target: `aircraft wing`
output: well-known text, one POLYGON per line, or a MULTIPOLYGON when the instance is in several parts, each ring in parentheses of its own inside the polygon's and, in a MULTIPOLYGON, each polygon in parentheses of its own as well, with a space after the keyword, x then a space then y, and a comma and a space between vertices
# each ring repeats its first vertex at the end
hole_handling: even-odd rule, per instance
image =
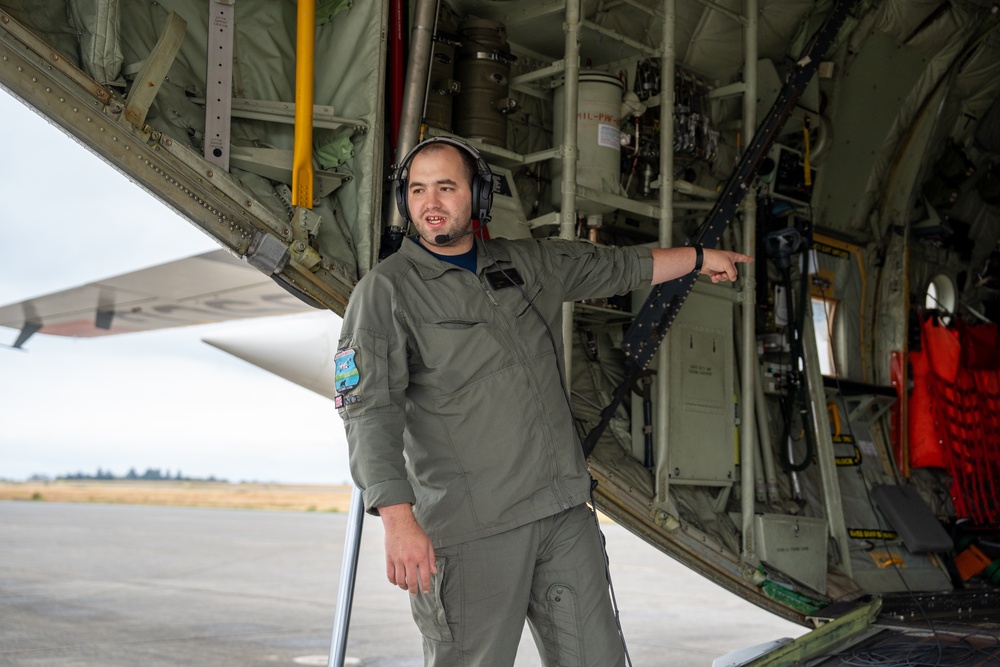
POLYGON ((13 347, 21 347, 30 336, 39 332, 59 336, 91 337, 310 311, 310 307, 267 276, 224 250, 216 250, 0 307, 0 325, 21 330, 13 347))

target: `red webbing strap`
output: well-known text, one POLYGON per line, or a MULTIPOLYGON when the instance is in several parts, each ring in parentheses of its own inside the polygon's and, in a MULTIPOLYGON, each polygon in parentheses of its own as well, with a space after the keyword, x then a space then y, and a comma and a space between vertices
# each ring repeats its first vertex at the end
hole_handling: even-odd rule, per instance
POLYGON ((909 464, 911 468, 931 467, 946 468, 945 454, 943 450, 943 444, 938 432, 938 422, 932 410, 934 392, 932 388, 934 380, 926 348, 916 351, 911 351, 909 355, 911 370, 912 390, 908 399, 908 424, 907 435, 909 446, 909 464))
POLYGON ((979 467, 980 489, 981 493, 978 499, 980 511, 988 523, 994 526, 1000 524, 1000 370, 993 368, 972 371, 978 392, 979 412, 981 418, 980 427, 979 453, 981 457, 981 463, 979 467))

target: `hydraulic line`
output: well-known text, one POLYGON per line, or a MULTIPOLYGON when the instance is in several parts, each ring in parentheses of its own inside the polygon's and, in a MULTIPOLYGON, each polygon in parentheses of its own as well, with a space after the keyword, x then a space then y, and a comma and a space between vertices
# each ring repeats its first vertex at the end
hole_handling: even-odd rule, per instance
MULTIPOLYGON (((805 371, 803 366, 802 325, 806 312, 808 293, 808 273, 804 265, 800 271, 799 303, 797 308, 793 308, 793 295, 790 266, 782 267, 788 317, 788 321, 791 364, 789 394, 782 402, 782 411, 784 419, 783 441, 788 446, 782 449, 782 464, 785 470, 792 473, 804 471, 811 463, 816 451, 814 437, 808 425, 810 421, 810 407, 805 395, 803 375, 805 371), (793 413, 797 408, 799 412, 806 442, 806 453, 798 463, 793 462, 792 441, 792 430, 793 413)), ((803 254, 803 265, 808 261, 803 254)))

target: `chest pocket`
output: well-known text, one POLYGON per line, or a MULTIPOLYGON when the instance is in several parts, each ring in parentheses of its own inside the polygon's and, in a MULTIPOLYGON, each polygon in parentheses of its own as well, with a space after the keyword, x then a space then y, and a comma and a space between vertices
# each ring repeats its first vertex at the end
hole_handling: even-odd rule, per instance
POLYGON ((437 394, 449 394, 460 390, 470 384, 484 379, 510 364, 510 358, 492 324, 484 320, 441 318, 425 321, 414 327, 413 333, 418 353, 413 359, 420 359, 411 370, 411 382, 419 384, 437 394))

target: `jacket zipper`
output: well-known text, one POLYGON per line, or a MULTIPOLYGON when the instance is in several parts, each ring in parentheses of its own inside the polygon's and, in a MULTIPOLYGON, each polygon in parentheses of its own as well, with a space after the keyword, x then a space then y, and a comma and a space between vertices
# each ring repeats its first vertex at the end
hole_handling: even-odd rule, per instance
MULTIPOLYGON (((525 372, 536 396, 541 400, 541 394, 536 378, 529 370, 531 366, 517 342, 517 338, 514 334, 508 321, 506 314, 482 277, 475 276, 482 290, 497 310, 497 314, 504 335, 525 372)), ((568 496, 559 479, 560 467, 558 463, 558 456, 555 450, 556 446, 554 434, 550 425, 543 419, 544 428, 549 434, 547 449, 552 469, 550 477, 553 489, 558 491, 557 495, 561 506, 565 510, 571 507, 568 500, 568 496)))

